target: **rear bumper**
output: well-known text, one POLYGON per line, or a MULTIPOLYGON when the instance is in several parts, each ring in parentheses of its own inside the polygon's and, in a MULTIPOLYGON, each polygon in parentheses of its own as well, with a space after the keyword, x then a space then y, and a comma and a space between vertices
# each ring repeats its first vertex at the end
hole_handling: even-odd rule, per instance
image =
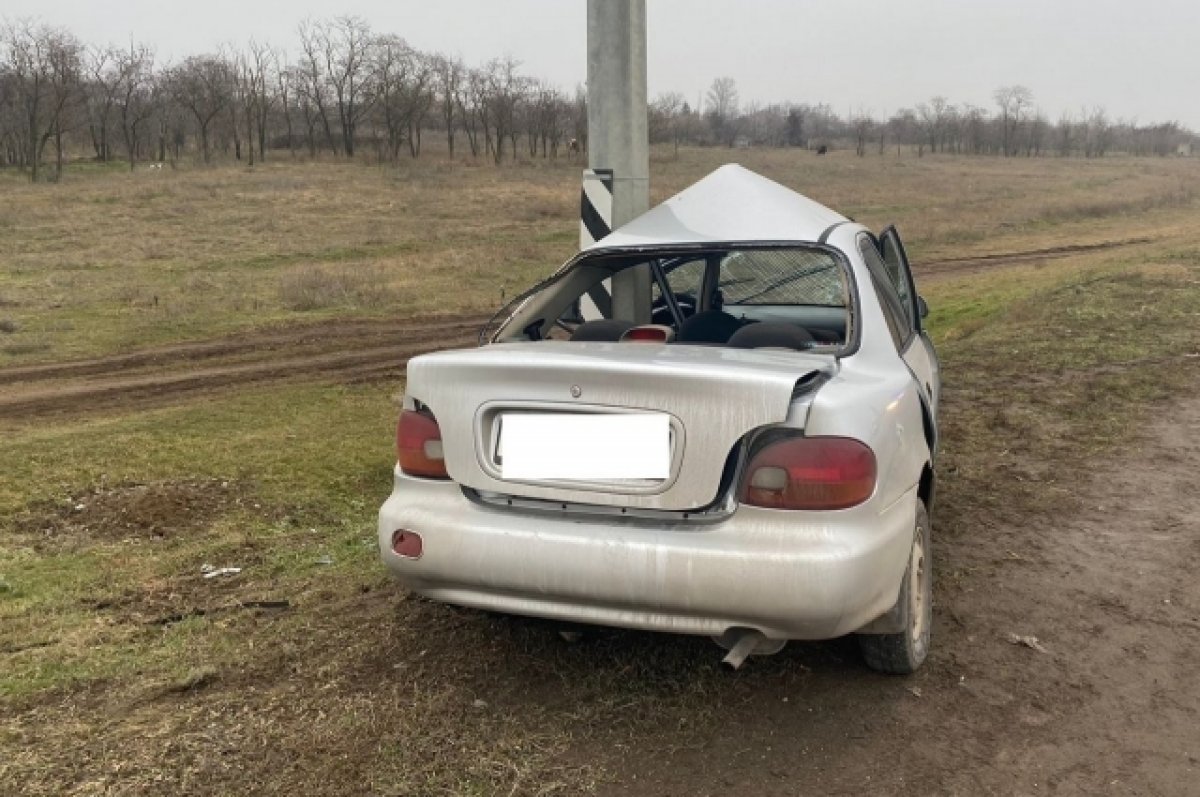
POLYGON ((685 634, 719 635, 731 627, 756 629, 776 639, 825 639, 855 631, 889 609, 896 599, 909 556, 915 515, 916 487, 882 510, 871 501, 850 511, 797 513, 742 506, 720 522, 671 524, 497 508, 468 499, 457 484, 408 477, 396 471, 394 490, 379 513, 379 544, 383 561, 408 588, 433 599, 475 608, 561 620, 685 634), (419 560, 399 558, 391 549, 391 536, 397 528, 418 532, 425 543, 419 560))

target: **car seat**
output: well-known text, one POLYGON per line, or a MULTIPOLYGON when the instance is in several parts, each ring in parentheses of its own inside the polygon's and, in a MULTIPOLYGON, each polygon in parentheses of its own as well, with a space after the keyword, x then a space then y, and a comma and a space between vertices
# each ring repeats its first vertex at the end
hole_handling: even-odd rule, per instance
POLYGON ((729 346, 735 348, 786 348, 800 350, 811 348, 814 344, 814 337, 805 329, 790 323, 780 322, 762 322, 747 325, 738 330, 728 341, 729 346))
POLYGON ((677 342, 684 343, 695 343, 715 345, 724 345, 742 326, 742 322, 733 316, 720 310, 708 310, 696 314, 684 320, 678 329, 677 342))

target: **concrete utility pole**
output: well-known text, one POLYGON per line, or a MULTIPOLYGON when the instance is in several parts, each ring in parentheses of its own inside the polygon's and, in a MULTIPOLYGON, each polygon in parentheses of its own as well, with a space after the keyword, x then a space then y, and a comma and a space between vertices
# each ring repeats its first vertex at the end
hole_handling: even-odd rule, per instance
MULTIPOLYGON (((589 182, 595 187, 596 174, 605 175, 603 181, 611 190, 611 216, 604 220, 602 202, 592 207, 592 238, 603 232, 603 225, 596 224, 598 214, 611 231, 645 212, 649 202, 649 159, 647 105, 647 49, 645 0, 588 0, 587 90, 589 174, 585 174, 583 206, 585 229, 589 222, 589 182)), ((647 267, 622 271, 613 280, 613 317, 646 324, 650 318, 650 274, 647 267)))

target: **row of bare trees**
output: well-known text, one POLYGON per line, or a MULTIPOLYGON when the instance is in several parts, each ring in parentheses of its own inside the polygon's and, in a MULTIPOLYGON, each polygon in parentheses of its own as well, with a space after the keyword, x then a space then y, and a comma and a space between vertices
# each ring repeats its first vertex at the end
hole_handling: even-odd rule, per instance
MULTIPOLYGON (((254 165, 274 152, 329 154, 351 158, 365 154, 383 161, 421 155, 423 134, 440 131, 451 158, 465 146, 473 158, 558 157, 572 138, 586 144, 586 102, 580 89, 571 97, 553 84, 527 76, 510 56, 469 68, 461 59, 420 51, 398 36, 378 33, 357 17, 302 22, 293 56, 256 41, 163 65, 148 45, 90 47, 64 29, 27 21, 8 22, 0 30, 0 166, 20 166, 36 181, 44 176, 49 162, 57 178, 67 158, 85 156, 101 161, 171 162, 190 154, 207 163, 217 154, 254 165)), ((659 142, 733 146, 853 147, 858 153, 908 147, 919 156, 929 152, 1036 156, 1045 154, 1102 156, 1110 152, 1167 155, 1196 144, 1194 133, 1175 123, 1147 125, 1111 120, 1099 106, 1051 122, 1040 112, 1029 89, 1013 85, 996 90, 994 110, 936 97, 882 119, 862 111, 839 117, 827 104, 741 104, 735 80, 719 77, 695 109, 677 92, 662 94, 650 107, 651 136, 659 142)))
POLYGON ((470 68, 461 59, 418 51, 398 36, 377 33, 361 18, 343 17, 332 20, 305 21, 298 28, 299 49, 293 58, 260 42, 189 57, 175 64, 159 64, 150 46, 88 47, 67 30, 28 21, 9 22, 0 31, 0 164, 27 169, 33 181, 41 178, 52 154, 55 176, 61 174, 63 159, 85 153, 104 163, 122 157, 133 169, 140 161, 172 161, 191 151, 208 163, 217 152, 251 164, 277 150, 356 157, 365 148, 380 160, 420 156, 425 131, 441 130, 452 158, 463 138, 471 155, 500 162, 520 155, 558 157, 569 140, 586 136, 586 117, 582 98, 524 74, 513 58, 495 59, 470 68))
POLYGON ((1111 120, 1103 107, 1084 108, 1076 115, 1065 113, 1052 123, 1037 107, 1032 91, 1023 86, 1005 86, 994 91, 995 108, 991 110, 967 103, 955 104, 940 96, 880 119, 862 110, 841 117, 825 104, 740 104, 735 80, 727 77, 715 79, 702 102, 702 108, 692 109, 680 93, 663 93, 651 104, 651 136, 657 142, 734 146, 741 145, 812 148, 842 146, 854 148, 860 157, 873 149, 882 154, 888 147, 909 148, 921 157, 925 152, 1007 156, 1076 155, 1098 158, 1115 151, 1136 155, 1167 155, 1200 149, 1200 141, 1192 131, 1175 122, 1142 125, 1130 120, 1111 120))

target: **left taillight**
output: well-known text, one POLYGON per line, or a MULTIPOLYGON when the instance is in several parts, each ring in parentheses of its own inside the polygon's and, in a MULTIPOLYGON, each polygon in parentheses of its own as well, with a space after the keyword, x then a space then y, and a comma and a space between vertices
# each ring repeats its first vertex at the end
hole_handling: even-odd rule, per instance
POLYGON ((397 445, 398 463, 402 471, 409 475, 430 478, 449 478, 446 470, 440 429, 435 418, 427 413, 410 410, 405 410, 401 413, 397 428, 397 445))

